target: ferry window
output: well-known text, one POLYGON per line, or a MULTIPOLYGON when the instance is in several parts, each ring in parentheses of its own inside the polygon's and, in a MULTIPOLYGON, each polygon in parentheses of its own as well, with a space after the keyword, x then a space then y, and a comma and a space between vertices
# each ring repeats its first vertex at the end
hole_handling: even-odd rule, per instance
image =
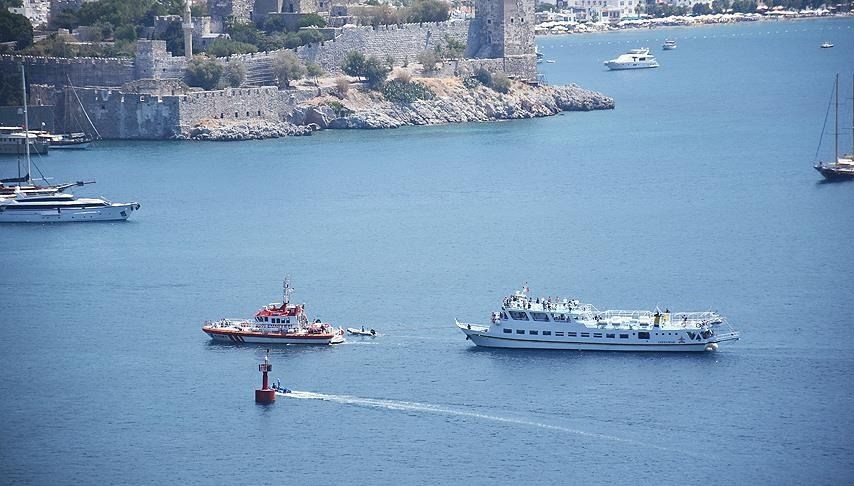
POLYGON ((545 336, 548 335, 550 336, 552 333, 551 331, 543 331, 542 334, 543 335, 545 336))
POLYGON ((517 329, 516 332, 516 334, 524 334, 525 332, 525 331, 521 329, 517 329))
POLYGON ((641 339, 649 339, 650 337, 650 333, 648 332, 639 332, 638 334, 638 338, 641 339))
POLYGON ((540 312, 531 312, 531 317, 536 321, 540 321, 547 322, 549 321, 548 314, 540 312))
POLYGON ((502 330, 504 331, 502 332, 507 333, 512 333, 512 329, 506 328, 502 330))
POLYGON ((576 332, 567 332, 567 336, 574 337, 577 335, 576 332))
POLYGON ((623 339, 628 339, 629 335, 627 334, 620 334, 620 338, 623 339))
POLYGON ((597 338, 601 338, 602 336, 602 334, 600 333, 595 333, 594 332, 593 337, 597 338))
POLYGON ((615 338, 615 334, 606 334, 606 338, 615 338))
POLYGON ((513 311, 509 311, 511 317, 515 320, 528 320, 527 314, 525 312, 513 311))
POLYGON ((555 336, 562 336, 565 334, 562 332, 555 332, 555 336))
POLYGON ((530 330, 529 333, 531 335, 538 335, 538 330, 530 330))
POLYGON ((562 322, 567 320, 567 316, 563 314, 552 314, 552 319, 555 321, 562 322))
POLYGON ((591 335, 588 333, 581 333, 581 337, 588 337, 591 335))

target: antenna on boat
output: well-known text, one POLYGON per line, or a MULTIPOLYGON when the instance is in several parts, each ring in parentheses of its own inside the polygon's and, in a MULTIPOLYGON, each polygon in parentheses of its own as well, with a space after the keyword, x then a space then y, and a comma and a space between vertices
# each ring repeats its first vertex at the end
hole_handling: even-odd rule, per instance
POLYGON ((25 141, 27 164, 27 183, 32 185, 31 172, 30 143, 29 138, 30 135, 28 122, 27 95, 25 74, 25 70, 23 62, 21 64, 23 108, 24 117, 25 133, 24 141, 25 141))
POLYGON ((839 75, 837 72, 836 76, 835 87, 835 152, 834 163, 838 163, 838 149, 839 127, 839 75))
POLYGON ((293 291, 294 289, 290 287, 290 277, 286 276, 283 282, 283 305, 286 306, 289 302, 289 296, 293 291))

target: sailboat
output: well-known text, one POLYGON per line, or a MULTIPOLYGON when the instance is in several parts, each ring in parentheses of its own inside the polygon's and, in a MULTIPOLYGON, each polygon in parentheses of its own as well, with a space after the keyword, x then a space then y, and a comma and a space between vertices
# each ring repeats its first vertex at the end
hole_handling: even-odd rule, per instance
MULTIPOLYGON (((105 221, 126 220, 132 212, 139 209, 139 203, 114 203, 101 198, 80 198, 59 191, 72 186, 86 184, 84 182, 41 188, 32 184, 30 151, 29 144, 26 144, 27 174, 25 178, 18 178, 18 182, 26 182, 27 186, 19 185, 11 187, 12 194, 0 195, 0 223, 9 222, 16 223, 86 221, 105 221)), ((21 69, 24 98, 23 107, 25 127, 25 133, 29 133, 25 74, 23 64, 21 69)))
POLYGON ((854 179, 854 78, 852 81, 852 154, 847 154, 839 155, 839 76, 837 73, 835 84, 835 128, 834 161, 829 163, 819 162, 813 167, 828 181, 847 180, 854 179))

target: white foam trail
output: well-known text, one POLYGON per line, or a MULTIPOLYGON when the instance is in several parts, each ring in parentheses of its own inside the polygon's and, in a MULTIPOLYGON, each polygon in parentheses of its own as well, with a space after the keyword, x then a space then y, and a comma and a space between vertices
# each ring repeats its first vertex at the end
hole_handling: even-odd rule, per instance
POLYGON ((645 442, 560 426, 525 420, 485 414, 469 411, 447 408, 439 405, 424 403, 359 397, 346 395, 335 395, 301 391, 293 391, 284 394, 276 393, 281 396, 291 398, 319 400, 371 408, 422 412, 467 417, 503 423, 528 426, 568 433, 586 437, 642 446, 668 452, 677 452, 692 457, 699 458, 702 457, 682 450, 677 451, 645 442))

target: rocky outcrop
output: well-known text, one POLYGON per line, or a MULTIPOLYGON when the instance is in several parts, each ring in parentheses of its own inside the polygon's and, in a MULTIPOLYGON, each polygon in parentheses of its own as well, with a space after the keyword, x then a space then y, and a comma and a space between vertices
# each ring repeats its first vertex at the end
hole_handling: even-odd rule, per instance
POLYGON ((508 93, 501 93, 482 85, 467 86, 460 78, 420 79, 436 95, 433 99, 415 101, 411 103, 396 103, 388 101, 376 92, 351 89, 349 95, 343 99, 330 95, 316 97, 298 106, 285 121, 280 123, 263 120, 228 121, 220 119, 206 120, 191 128, 184 138, 199 140, 241 140, 310 134, 317 129, 381 129, 412 125, 431 125, 453 123, 478 122, 551 116, 564 111, 582 111, 614 109, 614 100, 604 95, 575 85, 561 86, 533 86, 515 82, 508 93))
POLYGON ((265 120, 242 120, 233 122, 224 120, 212 119, 202 121, 191 128, 189 132, 178 138, 198 140, 234 141, 275 138, 290 136, 310 135, 320 128, 315 124, 298 125, 284 122, 272 122, 265 120))
POLYGON ((613 99, 596 92, 584 89, 574 85, 566 86, 541 86, 537 87, 518 84, 508 93, 500 93, 484 86, 467 88, 460 83, 445 84, 433 100, 421 100, 406 104, 383 101, 360 102, 356 99, 345 100, 343 105, 351 114, 328 120, 327 127, 331 129, 353 128, 367 129, 395 128, 407 125, 430 125, 452 123, 478 122, 551 116, 564 111, 589 111, 615 108, 613 99))

